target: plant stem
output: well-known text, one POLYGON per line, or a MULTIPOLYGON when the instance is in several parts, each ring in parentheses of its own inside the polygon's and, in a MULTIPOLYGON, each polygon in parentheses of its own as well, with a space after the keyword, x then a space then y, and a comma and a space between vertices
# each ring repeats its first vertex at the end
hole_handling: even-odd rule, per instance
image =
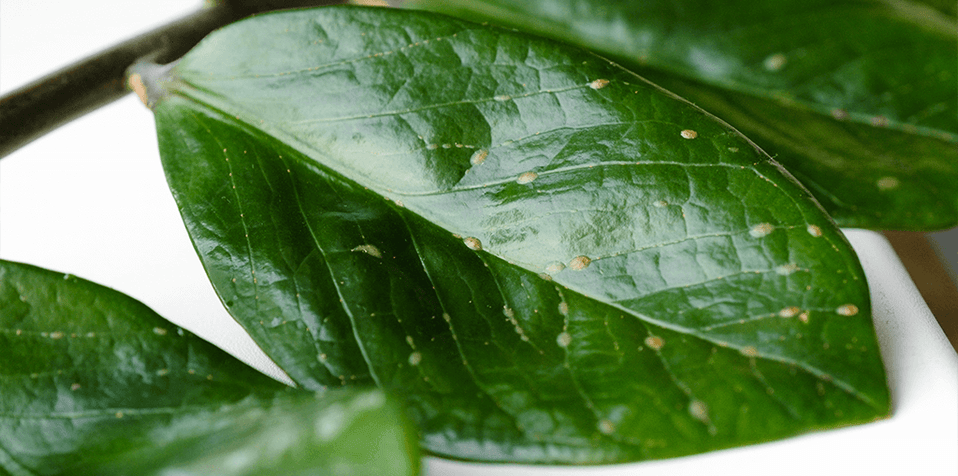
POLYGON ((130 65, 143 58, 162 64, 172 61, 184 54, 211 31, 254 13, 283 8, 336 4, 343 1, 331 0, 235 0, 210 3, 187 16, 86 58, 16 90, 0 98, 0 159, 57 127, 120 98, 129 92, 125 84, 125 72, 130 65))

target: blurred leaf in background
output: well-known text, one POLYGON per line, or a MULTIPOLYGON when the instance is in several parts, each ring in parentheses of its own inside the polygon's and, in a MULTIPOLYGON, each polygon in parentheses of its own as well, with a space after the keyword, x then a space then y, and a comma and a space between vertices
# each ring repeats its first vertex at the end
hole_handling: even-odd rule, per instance
POLYGON ((10 261, 0 261, 0 434, 0 475, 181 475, 336 474, 418 474, 419 466, 415 436, 398 406, 377 390, 355 390, 319 394, 290 388, 262 374, 210 344, 162 319, 147 307, 126 295, 76 277, 10 261))
POLYGON ((954 2, 905 0, 783 0, 733 3, 696 0, 552 0, 538 1, 470 0, 461 1, 405 0, 400 5, 439 11, 475 21, 482 20, 548 36, 589 48, 616 61, 715 114, 753 140, 807 186, 841 226, 880 229, 927 230, 950 228, 958 224, 958 25, 954 2))

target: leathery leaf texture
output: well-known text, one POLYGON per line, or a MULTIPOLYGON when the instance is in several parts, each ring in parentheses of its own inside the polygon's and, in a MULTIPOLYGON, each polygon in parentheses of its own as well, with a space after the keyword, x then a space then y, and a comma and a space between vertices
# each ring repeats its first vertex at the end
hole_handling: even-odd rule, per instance
POLYGON ((293 389, 267 377, 210 344, 162 319, 143 304, 118 292, 73 276, 8 261, 0 261, 0 426, 0 475, 178 475, 231 476, 269 474, 343 474, 417 474, 419 464, 414 432, 405 423, 399 407, 377 390, 334 390, 323 394, 293 389))
POLYGON ((727 3, 698 0, 466 0, 460 1, 408 0, 395 3, 457 15, 474 21, 486 20, 582 45, 615 60, 725 120, 754 141, 804 183, 840 225, 881 229, 941 229, 958 225, 958 24, 954 3, 915 0, 773 0, 734 7, 727 3))
POLYGON ((872 325, 866 284, 855 254, 835 226, 804 189, 747 140, 706 113, 593 54, 539 38, 426 13, 350 7, 265 14, 213 33, 167 72, 149 81, 165 172, 194 244, 223 303, 259 344, 301 387, 313 389, 374 383, 403 397, 419 428, 423 449, 440 456, 473 460, 587 464, 663 458, 778 438, 811 430, 875 420, 889 413, 886 381, 872 325))

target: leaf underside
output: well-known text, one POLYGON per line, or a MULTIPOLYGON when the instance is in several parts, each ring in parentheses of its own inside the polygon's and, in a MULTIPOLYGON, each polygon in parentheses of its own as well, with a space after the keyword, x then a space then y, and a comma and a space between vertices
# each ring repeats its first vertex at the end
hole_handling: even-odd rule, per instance
POLYGON ((347 467, 369 474, 416 474, 419 468, 399 411, 377 391, 317 394, 294 390, 263 375, 210 344, 160 318, 148 308, 130 297, 79 278, 10 261, 0 261, 0 454, 0 474, 13 476, 34 475, 156 475, 160 474, 234 476, 264 474, 314 474, 318 470, 347 467), (378 438, 380 453, 371 459, 367 450, 370 438, 378 438))
POLYGON ((958 28, 953 6, 940 11, 919 1, 816 1, 780 0, 736 9, 728 4, 695 0, 627 1, 563 0, 535 1, 468 0, 460 3, 417 0, 402 3, 473 19, 483 19, 577 44, 604 54, 722 118, 756 142, 804 183, 840 225, 882 229, 940 229, 958 225, 958 55, 958 28))
POLYGON ((265 15, 230 26, 207 38, 167 74, 150 82, 164 169, 198 254, 227 309, 290 377, 307 390, 374 383, 403 397, 420 429, 423 449, 445 457, 475 460, 587 464, 663 458, 767 440, 823 428, 868 421, 888 414, 888 396, 863 274, 850 246, 808 193, 751 143, 702 111, 590 53, 521 34, 418 12, 337 7, 265 15))

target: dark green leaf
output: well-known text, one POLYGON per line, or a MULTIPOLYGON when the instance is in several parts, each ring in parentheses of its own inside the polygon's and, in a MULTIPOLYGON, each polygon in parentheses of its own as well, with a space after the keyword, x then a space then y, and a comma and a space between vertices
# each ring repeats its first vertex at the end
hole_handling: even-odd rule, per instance
POLYGON ((710 111, 720 111, 723 117, 768 151, 807 187, 838 223, 849 227, 931 229, 951 227, 958 222, 958 147, 955 142, 929 137, 916 140, 914 135, 903 131, 879 128, 851 121, 841 120, 747 95, 679 79, 675 76, 646 70, 645 77, 684 97, 695 99, 696 104, 710 111))
POLYGON ((160 318, 143 304, 115 291, 75 277, 12 262, 0 261, 0 430, 0 473, 14 476, 66 474, 103 475, 198 475, 313 474, 345 467, 375 475, 381 468, 390 468, 390 474, 416 474, 419 465, 400 425, 400 413, 377 392, 317 395, 292 389, 263 375, 210 344, 160 318), (370 440, 379 441, 378 451, 370 451, 370 440))
POLYGON ((697 0, 624 1, 563 0, 531 1, 476 0, 460 2, 419 1, 405 2, 473 19, 482 18, 586 46, 627 65, 731 123, 798 176, 841 225, 877 228, 935 229, 953 226, 958 222, 958 120, 958 30, 953 5, 940 11, 916 1, 884 1, 784 0, 737 5, 697 0))
POLYGON ((872 420, 888 413, 887 389, 872 326, 866 283, 854 253, 831 221, 800 186, 744 138, 700 110, 596 56, 541 39, 428 14, 379 9, 331 8, 265 15, 233 25, 209 37, 174 68, 151 83, 164 168, 186 224, 215 288, 233 316, 296 382, 307 388, 374 383, 404 395, 430 452, 449 457, 497 461, 601 463, 669 457, 777 438, 811 430, 872 420))
POLYGON ((215 414, 204 413, 176 423, 153 433, 164 437, 160 444, 124 455, 95 468, 102 475, 139 475, 218 476, 280 474, 284 476, 348 475, 384 475, 411 476, 419 473, 418 447, 415 433, 405 421, 401 408, 378 389, 368 390, 341 389, 320 394, 305 392, 289 393, 271 401, 239 404, 222 409, 215 414))
POLYGON ((958 15, 958 3, 950 0, 919 0, 916 2, 920 5, 924 5, 936 9, 952 18, 958 15))

